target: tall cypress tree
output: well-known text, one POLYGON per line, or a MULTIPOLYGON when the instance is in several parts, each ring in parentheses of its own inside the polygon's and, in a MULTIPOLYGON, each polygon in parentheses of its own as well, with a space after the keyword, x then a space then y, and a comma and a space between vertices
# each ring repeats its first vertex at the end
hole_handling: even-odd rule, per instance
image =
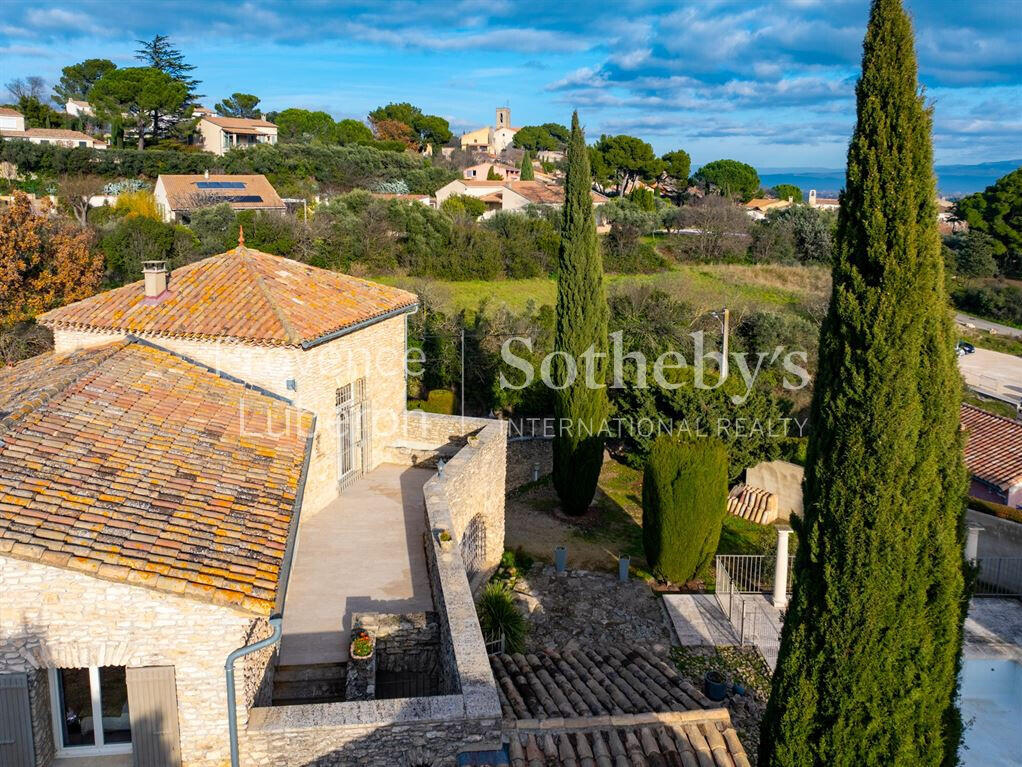
POLYGON ((534 170, 532 164, 532 158, 530 150, 525 150, 520 165, 521 172, 520 176, 521 180, 535 180, 534 170))
POLYGON ((602 258, 597 239, 591 196, 592 180, 587 149, 576 111, 573 115, 571 135, 568 147, 563 218, 558 264, 557 317, 552 379, 560 388, 554 392, 554 411, 557 421, 553 450, 553 480, 564 511, 575 516, 584 513, 593 499, 602 463, 604 441, 602 431, 610 410, 605 386, 608 333, 608 313, 603 276, 602 258), (592 376, 586 376, 585 360, 591 359, 592 376), (571 381, 572 368, 576 374, 571 381))
POLYGON ((821 334, 819 365, 811 412, 811 432, 793 592, 783 630, 780 655, 762 728, 760 766, 912 766, 954 765, 962 728, 955 700, 966 598, 963 575, 963 498, 965 482, 958 425, 960 392, 936 220, 930 114, 919 91, 911 24, 899 0, 874 0, 864 44, 861 76, 857 86, 857 124, 849 147, 846 186, 842 195, 831 303, 821 334))

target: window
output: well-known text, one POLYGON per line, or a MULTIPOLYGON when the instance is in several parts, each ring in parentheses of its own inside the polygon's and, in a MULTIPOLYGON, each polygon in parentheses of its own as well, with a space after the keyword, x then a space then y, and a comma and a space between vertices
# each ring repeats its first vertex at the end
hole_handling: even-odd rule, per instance
POLYGON ((50 669, 51 700, 55 739, 59 756, 68 756, 94 754, 125 754, 131 752, 131 731, 125 667, 89 667, 89 668, 50 669))
POLYGON ((85 147, 87 146, 87 142, 85 141, 79 141, 78 144, 79 147, 85 147))

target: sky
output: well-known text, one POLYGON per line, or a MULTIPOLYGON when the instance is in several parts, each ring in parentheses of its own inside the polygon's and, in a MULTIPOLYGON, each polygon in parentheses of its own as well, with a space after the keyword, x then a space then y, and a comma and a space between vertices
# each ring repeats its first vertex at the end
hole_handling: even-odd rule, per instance
MULTIPOLYGON (((510 105, 514 126, 567 121, 576 108, 591 142, 601 134, 627 133, 645 138, 660 153, 683 147, 695 166, 726 156, 758 167, 842 167, 854 119, 854 88, 869 5, 865 0, 636 2, 497 0, 391 0, 387 2, 204 2, 0 0, 0 83, 34 74, 56 83, 62 67, 90 57, 110 58, 119 66, 134 66, 135 40, 166 33, 196 67, 206 107, 237 91, 257 94, 265 111, 294 107, 328 110, 335 118, 360 118, 381 103, 408 101, 448 119, 455 134, 492 123, 496 106, 510 105)), ((914 20, 921 81, 933 110, 936 163, 966 164, 1018 158, 1022 153, 1022 0, 905 0, 914 20)))

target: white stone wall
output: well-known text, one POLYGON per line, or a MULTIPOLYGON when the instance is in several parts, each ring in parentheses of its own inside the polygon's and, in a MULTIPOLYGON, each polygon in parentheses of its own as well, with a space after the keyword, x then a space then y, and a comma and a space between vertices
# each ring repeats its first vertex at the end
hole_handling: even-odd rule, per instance
MULTIPOLYGON (((222 767, 229 756, 224 664, 229 652, 267 634, 268 628, 264 620, 243 612, 35 563, 0 556, 0 673, 106 665, 175 667, 183 767, 222 767)), ((237 666, 239 711, 246 712, 260 682, 267 658, 265 654, 240 660, 237 666)), ((45 747, 52 727, 48 707, 39 696, 48 694, 45 685, 35 685, 33 726, 37 743, 45 747)))

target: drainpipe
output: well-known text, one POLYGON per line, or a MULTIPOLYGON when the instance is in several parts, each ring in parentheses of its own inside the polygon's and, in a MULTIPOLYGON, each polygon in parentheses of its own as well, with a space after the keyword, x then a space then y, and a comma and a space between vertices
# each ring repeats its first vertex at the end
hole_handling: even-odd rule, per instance
POLYGON ((258 651, 279 641, 282 633, 282 615, 275 615, 267 619, 272 631, 270 636, 254 643, 237 649, 230 653, 225 664, 226 674, 229 734, 231 763, 232 767, 239 767, 239 753, 236 706, 236 697, 234 673, 234 663, 240 658, 258 651))

